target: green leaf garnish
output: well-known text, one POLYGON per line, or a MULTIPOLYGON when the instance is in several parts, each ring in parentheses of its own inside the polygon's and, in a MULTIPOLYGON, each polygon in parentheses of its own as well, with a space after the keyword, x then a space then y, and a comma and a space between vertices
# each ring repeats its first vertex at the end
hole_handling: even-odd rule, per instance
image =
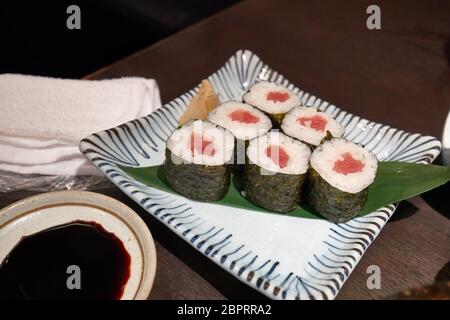
MULTIPOLYGON (((379 162, 377 174, 374 182, 369 188, 368 199, 363 208, 358 215, 365 215, 377 210, 382 207, 410 198, 430 190, 444 184, 450 180, 450 167, 401 162, 379 162)), ((316 214, 307 204, 303 204, 293 211, 288 213, 279 213, 266 210, 255 205, 250 202, 243 197, 238 190, 239 182, 237 177, 233 177, 233 183, 231 183, 228 191, 223 199, 210 203, 262 212, 280 214, 304 218, 321 219, 320 215, 316 214)), ((176 194, 169 186, 164 178, 163 165, 146 167, 131 167, 119 166, 123 171, 131 177, 151 187, 164 191, 176 194)))

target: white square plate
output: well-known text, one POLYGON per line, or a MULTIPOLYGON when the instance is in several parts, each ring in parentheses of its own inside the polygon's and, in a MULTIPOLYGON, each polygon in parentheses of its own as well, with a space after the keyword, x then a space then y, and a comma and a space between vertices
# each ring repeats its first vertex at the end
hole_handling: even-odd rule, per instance
MULTIPOLYGON (((367 248, 377 236, 396 208, 394 203, 368 215, 337 225, 321 219, 306 219, 273 214, 262 214, 247 210, 194 201, 149 187, 127 175, 117 166, 149 166, 163 163, 166 139, 177 125, 178 120, 198 88, 195 88, 172 101, 150 115, 124 124, 118 127, 94 134, 82 140, 79 150, 117 186, 152 215, 206 256, 240 280, 273 299, 334 299, 367 248)), ((382 124, 374 123, 348 113, 298 88, 264 63, 250 51, 240 50, 227 61, 225 65, 208 78, 220 96, 221 100, 238 99, 254 83, 261 80, 267 80, 285 85, 300 97, 303 102, 330 114, 345 127, 345 138, 363 144, 377 155, 379 160, 391 160, 422 163, 431 163, 441 150, 440 141, 433 137, 408 133, 382 124)))

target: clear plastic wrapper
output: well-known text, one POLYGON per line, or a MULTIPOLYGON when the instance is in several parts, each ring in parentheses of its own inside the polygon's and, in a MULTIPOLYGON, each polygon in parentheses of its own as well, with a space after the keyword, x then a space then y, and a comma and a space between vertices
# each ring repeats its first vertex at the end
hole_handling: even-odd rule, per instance
POLYGON ((26 190, 40 192, 67 190, 96 190, 106 188, 112 186, 112 183, 103 176, 58 176, 31 174, 27 175, 18 173, 0 170, 0 192, 12 192, 22 190, 26 190))

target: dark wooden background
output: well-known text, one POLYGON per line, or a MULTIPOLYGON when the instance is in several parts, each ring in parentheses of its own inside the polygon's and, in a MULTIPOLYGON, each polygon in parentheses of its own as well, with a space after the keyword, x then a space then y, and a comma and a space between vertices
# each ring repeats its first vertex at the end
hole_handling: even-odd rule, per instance
MULTIPOLYGON (((252 50, 266 62, 301 88, 362 117, 409 131, 441 137, 445 118, 450 105, 450 1, 387 1, 301 1, 249 0, 238 4, 126 58, 87 76, 92 79, 134 76, 154 78, 158 81, 163 102, 167 102, 193 87, 218 68, 236 51, 243 48, 252 50), (366 25, 366 7, 372 3, 381 6, 381 30, 367 30, 366 25)), ((403 202, 390 221, 367 251, 339 294, 338 299, 367 299, 388 297, 400 290, 433 283, 435 276, 450 258, 449 187, 444 187, 435 192, 403 202), (370 290, 366 288, 367 267, 374 264, 381 268, 381 290, 370 290)), ((163 299, 264 298, 260 294, 244 285, 203 256, 126 198, 118 189, 110 188, 104 192, 132 206, 146 221, 157 243, 158 264, 155 282, 150 298, 163 299)), ((28 194, 23 192, 0 195, 0 203, 5 205, 28 194)))

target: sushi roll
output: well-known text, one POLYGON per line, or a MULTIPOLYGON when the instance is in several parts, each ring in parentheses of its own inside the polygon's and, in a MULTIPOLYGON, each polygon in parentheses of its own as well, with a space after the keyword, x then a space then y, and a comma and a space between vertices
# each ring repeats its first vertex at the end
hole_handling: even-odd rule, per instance
POLYGON ((368 188, 373 182, 375 178, 378 164, 376 156, 366 148, 342 138, 333 138, 324 142, 315 149, 311 156, 310 163, 311 167, 308 174, 307 200, 314 210, 329 220, 336 223, 344 222, 355 216, 363 207, 367 199, 368 192, 368 188))
POLYGON ((243 98, 244 102, 256 107, 266 113, 279 125, 285 114, 295 106, 301 105, 300 98, 285 87, 274 83, 264 81, 255 84, 244 94, 243 98))
POLYGON ((341 138, 344 133, 344 129, 341 124, 328 114, 318 111, 317 108, 301 106, 302 107, 295 107, 286 114, 282 122, 281 127, 284 133, 308 144, 313 147, 315 147, 319 145, 323 139, 327 137, 327 132, 333 137, 341 138))
POLYGON ((245 160, 245 149, 248 144, 248 141, 267 132, 271 129, 272 125, 270 118, 261 111, 247 104, 233 101, 229 101, 217 107, 208 114, 208 120, 230 131, 236 137, 235 150, 235 164, 244 164, 245 160))
POLYGON ((191 120, 173 132, 167 141, 166 150, 166 159, 164 163, 165 177, 172 189, 182 195, 195 200, 204 201, 215 201, 221 199, 227 192, 230 182, 230 169, 228 163, 232 157, 234 146, 234 138, 232 134, 225 129, 218 126, 208 121, 200 120, 191 120))
POLYGON ((279 212, 288 212, 296 209, 300 202, 300 195, 302 187, 308 167, 308 163, 311 153, 310 148, 305 144, 279 132, 271 131, 264 135, 256 138, 250 141, 246 153, 249 161, 245 164, 243 177, 244 185, 245 197, 250 201, 256 205, 269 210, 279 212))

